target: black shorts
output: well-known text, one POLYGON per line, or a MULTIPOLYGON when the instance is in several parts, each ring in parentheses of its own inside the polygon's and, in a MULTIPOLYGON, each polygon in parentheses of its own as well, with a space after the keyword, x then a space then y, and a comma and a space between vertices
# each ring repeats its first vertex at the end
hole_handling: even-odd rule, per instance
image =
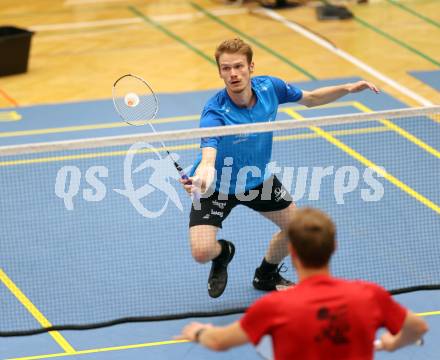
POLYGON ((243 205, 259 212, 268 212, 281 210, 287 208, 292 202, 291 196, 281 183, 276 176, 273 176, 254 189, 249 190, 242 194, 223 194, 216 191, 210 196, 206 198, 202 197, 200 200, 200 206, 198 211, 193 205, 191 209, 189 227, 200 225, 211 225, 222 228, 222 223, 227 217, 235 206, 239 205, 243 205))

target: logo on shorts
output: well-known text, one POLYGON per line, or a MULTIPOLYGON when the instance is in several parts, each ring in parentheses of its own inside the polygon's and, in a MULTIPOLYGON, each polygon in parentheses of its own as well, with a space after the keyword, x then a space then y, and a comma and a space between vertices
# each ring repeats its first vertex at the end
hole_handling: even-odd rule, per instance
POLYGON ((282 199, 283 199, 287 192, 287 191, 283 189, 280 187, 276 187, 274 190, 274 192, 275 198, 274 198, 276 202, 278 202, 282 199))
POLYGON ((216 211, 211 209, 211 213, 209 214, 219 216, 221 218, 223 218, 224 214, 222 211, 216 211))
POLYGON ((214 205, 223 210, 226 205, 226 202, 218 202, 217 200, 213 200, 215 201, 212 201, 212 205, 214 205))

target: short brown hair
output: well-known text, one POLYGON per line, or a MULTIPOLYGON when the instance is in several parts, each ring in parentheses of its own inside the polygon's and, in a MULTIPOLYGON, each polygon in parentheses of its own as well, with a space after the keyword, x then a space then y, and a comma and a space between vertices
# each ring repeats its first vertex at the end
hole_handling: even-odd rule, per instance
POLYGON ((251 64, 253 57, 253 53, 252 49, 249 45, 239 38, 233 38, 235 39, 224 40, 217 48, 215 53, 215 57, 218 67, 219 65, 219 60, 220 56, 224 53, 228 53, 233 54, 237 53, 245 55, 249 64, 251 64))
POLYGON ((327 265, 335 249, 335 240, 336 230, 333 222, 328 215, 318 209, 308 208, 296 209, 289 225, 288 234, 290 242, 296 252, 298 257, 303 265, 308 268, 319 268, 327 265))

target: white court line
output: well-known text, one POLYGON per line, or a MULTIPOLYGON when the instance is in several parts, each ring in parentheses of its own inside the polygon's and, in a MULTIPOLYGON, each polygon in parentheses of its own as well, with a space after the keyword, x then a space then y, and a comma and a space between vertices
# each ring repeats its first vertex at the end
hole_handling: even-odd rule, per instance
MULTIPOLYGON (((81 37, 85 39, 88 38, 94 38, 103 35, 110 36, 115 33, 120 33, 121 29, 116 27, 107 28, 103 27, 101 30, 95 29, 93 31, 83 32, 79 32, 71 31, 67 33, 65 32, 62 33, 58 32, 46 32, 47 35, 38 37, 37 40, 40 43, 57 41, 77 37, 81 37)), ((137 24, 131 24, 124 27, 124 30, 128 30, 133 29, 137 31, 139 28, 137 24)), ((128 47, 123 49, 128 50, 128 47)), ((137 50, 140 47, 136 47, 137 50)))
POLYGON ((30 30, 38 32, 50 31, 63 30, 69 30, 85 28, 90 28, 105 27, 119 25, 125 25, 130 24, 141 23, 143 19, 135 18, 128 18, 124 19, 106 20, 88 22, 69 23, 65 23, 46 25, 39 25, 31 26, 30 30))
POLYGON ((256 10, 256 12, 262 13, 271 18, 281 23, 292 30, 311 40, 341 57, 373 76, 387 84, 393 88, 424 106, 432 106, 433 103, 392 79, 381 73, 375 69, 353 56, 343 50, 338 48, 334 45, 294 22, 285 18, 272 10, 266 9, 256 10))
MULTIPOLYGON (((88 22, 83 22, 65 23, 45 25, 39 25, 29 26, 30 30, 38 32, 76 29, 87 28, 92 28, 122 25, 142 23, 143 19, 137 17, 135 18, 127 18, 107 20, 103 20, 88 22)), ((191 20, 195 18, 203 18, 204 14, 200 12, 192 13, 176 14, 155 16, 151 16, 151 19, 157 22, 167 22, 191 20)), ((239 9, 222 9, 214 10, 213 13, 218 16, 231 15, 236 15, 248 13, 248 9, 241 8, 239 9)))
POLYGON ((85 28, 92 28, 112 26, 119 25, 125 25, 130 24, 141 23, 143 19, 137 18, 124 18, 126 19, 103 20, 99 21, 87 22, 69 23, 65 23, 46 25, 39 25, 31 26, 30 30, 38 32, 50 31, 63 30, 69 30, 85 28))

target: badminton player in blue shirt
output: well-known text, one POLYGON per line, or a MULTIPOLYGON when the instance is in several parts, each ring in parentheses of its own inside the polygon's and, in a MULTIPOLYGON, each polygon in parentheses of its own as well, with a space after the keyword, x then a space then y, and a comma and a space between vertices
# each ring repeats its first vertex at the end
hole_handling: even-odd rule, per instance
MULTIPOLYGON (((232 242, 225 240, 217 240, 217 232, 233 208, 240 204, 260 213, 279 227, 279 231, 274 234, 261 264, 255 271, 253 286, 257 289, 265 291, 280 290, 292 285, 290 281, 280 275, 280 262, 288 254, 286 231, 290 219, 295 207, 288 192, 267 167, 271 160, 272 140, 273 134, 269 132, 219 137, 203 138, 201 142, 201 153, 194 166, 189 180, 181 180, 185 189, 189 193, 202 190, 203 195, 200 200, 200 207, 192 207, 190 215, 190 239, 193 258, 200 263, 213 262, 208 280, 208 294, 215 299, 225 291, 228 276, 227 267, 234 255, 235 248, 232 242)), ((355 93, 368 89, 378 93, 378 89, 372 84, 364 81, 320 88, 312 91, 305 91, 290 85, 275 77, 265 76, 250 77, 254 70, 253 55, 251 47, 239 38, 222 42, 218 47, 215 54, 220 76, 225 84, 225 88, 213 96, 204 107, 200 122, 201 127, 223 126, 275 121, 279 104, 295 102, 311 107, 329 103, 349 93, 355 93)))

